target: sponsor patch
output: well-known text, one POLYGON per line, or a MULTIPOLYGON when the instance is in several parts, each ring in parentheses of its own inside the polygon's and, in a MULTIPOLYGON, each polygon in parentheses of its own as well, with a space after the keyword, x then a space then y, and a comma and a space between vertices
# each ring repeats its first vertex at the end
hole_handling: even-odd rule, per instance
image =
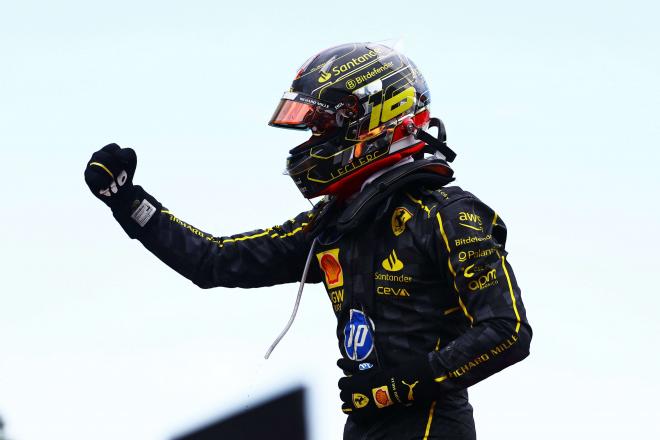
POLYGON ((359 393, 354 393, 352 396, 353 405, 357 408, 360 409, 365 407, 369 402, 369 398, 363 394, 359 393))
POLYGON ((459 221, 472 223, 477 224, 481 226, 482 225, 482 221, 480 216, 474 213, 465 212, 461 211, 458 217, 459 221))
POLYGON ((413 382, 415 383, 409 384, 403 380, 402 383, 402 384, 406 385, 408 388, 407 400, 410 402, 414 401, 414 395, 413 390, 415 386, 420 382, 418 381, 413 382))
POLYGON ((356 361, 363 361, 370 355, 374 348, 373 333, 374 328, 373 323, 362 311, 355 309, 350 309, 349 319, 344 328, 344 348, 347 358, 356 361))
POLYGON ((344 289, 336 289, 338 290, 328 291, 328 294, 333 306, 333 310, 336 312, 340 311, 344 300, 344 289))
POLYGON ((156 209, 148 200, 144 199, 137 208, 131 215, 131 218, 138 223, 140 227, 144 227, 148 221, 152 218, 156 211, 156 209))
MULTIPOLYGON (((476 278, 474 273, 470 272, 466 269, 464 275, 466 278, 471 279, 468 283, 468 287, 470 291, 474 292, 479 291, 484 289, 498 284, 496 269, 492 269, 487 272, 481 272, 476 278), (471 278, 475 277, 474 279, 471 278)), ((470 269, 473 265, 469 267, 470 269)))
POLYGON ((464 262, 470 259, 487 257, 497 252, 496 248, 494 247, 487 249, 481 249, 465 251, 459 251, 458 256, 460 262, 464 262))
POLYGON ((401 235, 405 230, 405 226, 408 221, 412 218, 412 214, 405 208, 401 207, 397 207, 394 211, 391 218, 391 224, 392 230, 395 236, 401 235))
POLYGON ((389 281, 401 283, 409 283, 412 281, 412 277, 407 275, 401 274, 396 275, 385 273, 375 272, 374 276, 374 280, 379 281, 389 281))
POLYGON ((492 236, 489 234, 483 237, 479 236, 474 236, 462 237, 454 240, 455 244, 456 247, 474 243, 482 243, 480 242, 491 240, 492 236))
POLYGON ((393 405, 393 401, 390 397, 388 387, 386 386, 382 386, 380 387, 372 389, 372 393, 374 398, 375 403, 378 408, 382 408, 393 405))
POLYGON ((376 291, 378 295, 389 295, 401 297, 409 297, 410 295, 407 289, 403 288, 396 287, 382 286, 377 286, 376 291))
POLYGON ((404 265, 402 261, 398 259, 397 255, 395 250, 393 250, 388 257, 382 261, 382 267, 386 270, 391 272, 395 272, 403 269, 404 265))
POLYGON ((328 289, 330 289, 343 286, 344 282, 343 275, 343 271, 339 259, 339 247, 316 254, 321 269, 325 275, 325 282, 328 289))

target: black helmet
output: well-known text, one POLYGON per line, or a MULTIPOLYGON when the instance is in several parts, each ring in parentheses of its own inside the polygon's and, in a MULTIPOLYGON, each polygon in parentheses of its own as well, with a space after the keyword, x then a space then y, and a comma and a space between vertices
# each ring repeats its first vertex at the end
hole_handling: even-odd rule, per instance
POLYGON ((285 92, 270 121, 271 126, 302 130, 311 129, 312 135, 309 140, 291 150, 286 169, 304 196, 310 198, 322 195, 347 195, 356 190, 370 175, 409 156, 439 151, 451 162, 454 155, 445 145, 444 128, 439 120, 431 120, 429 111, 430 95, 425 80, 413 62, 395 49, 379 43, 350 43, 325 50, 307 60, 299 70, 289 91, 285 92), (439 140, 423 131, 430 125, 439 127, 439 140))

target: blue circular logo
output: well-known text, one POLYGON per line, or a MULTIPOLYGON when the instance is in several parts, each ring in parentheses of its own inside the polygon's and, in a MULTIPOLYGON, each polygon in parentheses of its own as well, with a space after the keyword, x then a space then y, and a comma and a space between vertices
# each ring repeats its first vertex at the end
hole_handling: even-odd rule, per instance
POLYGON ((352 309, 350 311, 349 320, 346 324, 344 330, 344 349, 348 358, 355 361, 361 361, 367 358, 373 350, 374 346, 373 339, 373 332, 374 326, 370 319, 360 310, 352 309))

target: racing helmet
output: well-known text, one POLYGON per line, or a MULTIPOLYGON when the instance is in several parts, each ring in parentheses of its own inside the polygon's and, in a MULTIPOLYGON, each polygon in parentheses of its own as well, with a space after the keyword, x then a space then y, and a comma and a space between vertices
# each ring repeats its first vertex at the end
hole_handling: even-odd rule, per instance
POLYGON ((413 62, 400 52, 382 43, 349 43, 327 49, 309 58, 300 68, 289 90, 285 92, 268 125, 298 130, 311 130, 311 138, 290 150, 286 163, 286 172, 307 199, 323 195, 350 195, 372 174, 390 166, 409 156, 422 155, 429 145, 435 145, 434 151, 441 151, 445 141, 444 128, 439 120, 431 120, 429 110, 430 94, 424 78, 413 62), (425 132, 429 125, 439 126, 438 139, 425 132))

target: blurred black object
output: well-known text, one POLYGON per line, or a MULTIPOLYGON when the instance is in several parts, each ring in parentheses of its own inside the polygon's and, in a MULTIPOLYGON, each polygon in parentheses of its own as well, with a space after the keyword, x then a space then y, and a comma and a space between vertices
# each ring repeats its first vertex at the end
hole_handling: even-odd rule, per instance
POLYGON ((306 440, 305 399, 305 392, 303 388, 296 388, 282 395, 267 401, 258 406, 250 408, 218 421, 174 440, 207 440, 230 439, 268 439, 306 440))
POLYGON ((0 416, 0 440, 5 440, 6 438, 4 431, 4 422, 2 418, 2 416, 0 416))

